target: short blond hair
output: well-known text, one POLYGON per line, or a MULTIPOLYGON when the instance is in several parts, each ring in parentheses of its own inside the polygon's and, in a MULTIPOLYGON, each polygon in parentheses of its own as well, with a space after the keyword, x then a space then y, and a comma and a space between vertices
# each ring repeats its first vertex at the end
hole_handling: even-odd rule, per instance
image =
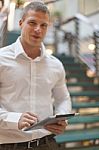
POLYGON ((46 13, 50 16, 50 14, 49 10, 46 5, 45 5, 43 1, 39 0, 35 0, 37 1, 34 0, 33 2, 29 3, 28 5, 23 8, 22 17, 22 18, 26 18, 25 17, 27 14, 29 10, 40 11, 46 13))

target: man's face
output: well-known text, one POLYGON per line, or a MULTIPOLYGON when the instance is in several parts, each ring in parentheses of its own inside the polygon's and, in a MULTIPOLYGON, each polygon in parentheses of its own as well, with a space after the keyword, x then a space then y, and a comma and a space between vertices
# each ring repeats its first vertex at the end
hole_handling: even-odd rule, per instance
POLYGON ((22 31, 21 32, 21 39, 23 43, 24 45, 24 43, 30 46, 37 47, 35 46, 40 46, 42 41, 43 41, 44 38, 47 30, 47 28, 49 24, 49 15, 46 13, 39 11, 37 11, 29 10, 27 14, 24 19, 21 19, 19 23, 20 26, 22 31))

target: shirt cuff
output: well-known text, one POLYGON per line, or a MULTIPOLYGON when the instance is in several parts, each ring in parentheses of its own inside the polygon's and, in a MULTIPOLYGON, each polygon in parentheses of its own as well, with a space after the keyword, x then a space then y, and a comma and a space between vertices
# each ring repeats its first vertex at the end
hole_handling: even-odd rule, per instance
POLYGON ((4 121, 6 124, 7 129, 18 129, 18 123, 19 119, 22 114, 23 113, 10 112, 8 112, 7 115, 6 119, 4 119, 4 121))

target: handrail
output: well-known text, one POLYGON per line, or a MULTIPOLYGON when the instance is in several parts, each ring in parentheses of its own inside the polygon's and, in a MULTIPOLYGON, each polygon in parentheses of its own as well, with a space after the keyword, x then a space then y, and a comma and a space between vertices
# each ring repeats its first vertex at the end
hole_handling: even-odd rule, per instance
POLYGON ((68 19, 65 20, 67 21, 63 21, 60 23, 60 27, 61 26, 75 20, 76 19, 78 19, 86 23, 87 24, 88 24, 94 28, 92 29, 99 30, 99 25, 95 24, 90 21, 89 20, 87 17, 79 13, 80 14, 76 14, 75 16, 68 19))
POLYGON ((89 20, 87 17, 81 14, 77 14, 76 17, 78 19, 88 24, 94 28, 92 29, 99 30, 99 25, 95 24, 90 21, 89 20))
POLYGON ((54 3, 61 0, 51 0, 44 3, 47 4, 54 3))
MULTIPOLYGON (((69 49, 69 53, 70 51, 73 52, 69 55, 74 56, 75 60, 75 61, 79 61, 79 60, 86 64, 88 67, 89 69, 88 63, 84 61, 86 61, 87 60, 82 61, 84 60, 80 58, 83 57, 79 54, 81 54, 80 51, 80 34, 81 36, 80 31, 81 33, 80 23, 83 22, 88 25, 91 26, 92 30, 92 37, 90 38, 93 38, 93 41, 95 45, 95 54, 91 53, 91 55, 94 55, 95 64, 92 65, 95 67, 96 73, 96 77, 98 77, 99 79, 99 25, 93 23, 85 16, 81 14, 76 14, 76 15, 72 17, 67 19, 67 20, 57 23, 55 27, 56 29, 56 33, 59 30, 64 31, 64 34, 66 34, 66 33, 65 29, 60 28, 62 27, 62 26, 71 22, 74 21, 75 25, 75 35, 74 33, 72 34, 71 32, 71 34, 73 37, 75 45, 75 48, 71 50, 71 46, 69 49)), ((69 45, 71 45, 72 39, 69 39, 68 41, 69 45)), ((85 31, 84 35, 86 33, 85 31)), ((92 67, 91 65, 90 67, 92 67)))
POLYGON ((70 22, 75 20, 76 19, 75 15, 74 17, 69 18, 64 21, 61 22, 60 25, 61 26, 70 22))

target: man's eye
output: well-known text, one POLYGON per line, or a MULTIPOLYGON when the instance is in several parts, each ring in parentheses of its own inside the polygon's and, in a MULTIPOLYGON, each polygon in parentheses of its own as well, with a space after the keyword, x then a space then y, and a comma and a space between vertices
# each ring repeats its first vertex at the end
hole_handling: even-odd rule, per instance
POLYGON ((30 25, 35 26, 37 24, 34 22, 29 22, 30 25))
POLYGON ((47 24, 42 24, 41 27, 45 29, 46 27, 47 29, 47 24))

